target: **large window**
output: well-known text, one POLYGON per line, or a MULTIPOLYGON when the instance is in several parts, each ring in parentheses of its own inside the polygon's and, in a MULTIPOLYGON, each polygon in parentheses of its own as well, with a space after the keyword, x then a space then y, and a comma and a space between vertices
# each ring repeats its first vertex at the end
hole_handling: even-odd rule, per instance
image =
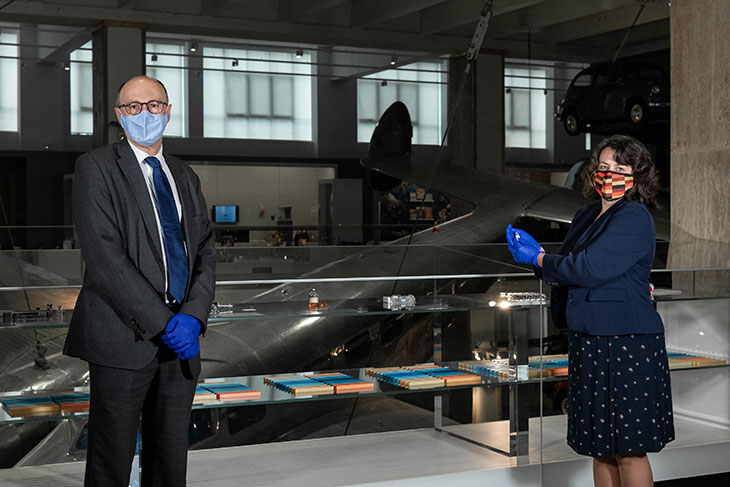
POLYGON ((70 130, 72 134, 78 134, 89 135, 93 134, 93 99, 92 76, 92 42, 90 41, 70 53, 70 109, 71 113, 70 126, 70 130))
POLYGON ((0 131, 18 131, 18 102, 19 94, 18 83, 19 73, 18 50, 18 35, 17 31, 2 29, 0 32, 0 131))
POLYGON ((187 72, 186 65, 187 61, 185 44, 181 42, 173 43, 151 42, 146 44, 146 75, 158 79, 164 84, 167 90, 171 106, 171 117, 165 132, 165 136, 173 136, 186 137, 188 133, 187 72))
POLYGON ((504 101, 505 107, 505 147, 545 149, 547 145, 546 126, 547 121, 546 114, 546 80, 547 72, 545 68, 527 68, 505 67, 505 82, 506 92, 504 101))
POLYGON ((204 80, 203 106, 204 116, 204 137, 213 137, 312 141, 312 106, 311 55, 306 53, 297 58, 293 52, 285 52, 209 47, 204 47, 204 80))
POLYGON ((420 62, 394 69, 383 71, 358 80, 358 142, 369 142, 376 123, 385 110, 395 101, 402 101, 409 110, 413 126, 413 144, 421 144, 440 145, 445 115, 447 88, 447 77, 445 63, 434 63, 420 62))

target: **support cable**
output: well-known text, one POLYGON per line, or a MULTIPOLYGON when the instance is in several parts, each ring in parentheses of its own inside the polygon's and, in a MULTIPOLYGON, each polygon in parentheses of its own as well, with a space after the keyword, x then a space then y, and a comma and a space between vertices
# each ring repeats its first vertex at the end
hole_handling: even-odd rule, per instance
POLYGON ((620 53, 629 37, 639 18, 642 12, 645 7, 645 3, 642 1, 638 12, 631 26, 625 35, 612 60, 612 64, 616 62, 620 53))

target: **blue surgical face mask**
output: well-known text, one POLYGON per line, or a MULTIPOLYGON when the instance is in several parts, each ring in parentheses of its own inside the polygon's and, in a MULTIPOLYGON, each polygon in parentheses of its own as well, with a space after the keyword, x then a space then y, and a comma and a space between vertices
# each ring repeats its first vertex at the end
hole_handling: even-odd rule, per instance
POLYGON ((142 110, 138 115, 124 115, 120 116, 120 123, 127 134, 132 140, 141 146, 146 147, 151 145, 161 138, 168 122, 167 113, 157 115, 151 114, 146 110, 142 110))

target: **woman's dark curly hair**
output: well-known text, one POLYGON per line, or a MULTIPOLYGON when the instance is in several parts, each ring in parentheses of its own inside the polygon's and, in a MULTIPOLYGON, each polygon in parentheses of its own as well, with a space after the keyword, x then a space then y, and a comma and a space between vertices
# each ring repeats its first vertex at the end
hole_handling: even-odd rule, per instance
POLYGON ((584 166, 581 172, 581 176, 583 183, 583 192, 586 197, 597 199, 601 197, 593 186, 593 175, 598 167, 600 155, 603 150, 610 147, 615 151, 615 161, 620 164, 631 166, 633 170, 634 186, 623 196, 628 200, 636 200, 645 204, 650 204, 659 188, 659 174, 652 159, 651 155, 643 144, 630 136, 620 135, 612 135, 599 143, 594 149, 589 163, 584 166))

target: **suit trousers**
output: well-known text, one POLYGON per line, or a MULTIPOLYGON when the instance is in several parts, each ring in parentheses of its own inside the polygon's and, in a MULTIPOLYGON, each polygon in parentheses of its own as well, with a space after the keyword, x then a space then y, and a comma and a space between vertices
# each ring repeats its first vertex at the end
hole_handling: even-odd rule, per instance
POLYGON ((192 402, 198 377, 191 377, 189 371, 183 371, 182 364, 174 352, 163 345, 150 363, 141 369, 131 370, 108 367, 90 363, 90 405, 88 425, 88 447, 85 477, 85 487, 127 487, 136 446, 137 432, 142 418, 141 432, 142 442, 140 456, 142 487, 160 486, 181 487, 185 485, 187 462, 188 432, 192 402))

